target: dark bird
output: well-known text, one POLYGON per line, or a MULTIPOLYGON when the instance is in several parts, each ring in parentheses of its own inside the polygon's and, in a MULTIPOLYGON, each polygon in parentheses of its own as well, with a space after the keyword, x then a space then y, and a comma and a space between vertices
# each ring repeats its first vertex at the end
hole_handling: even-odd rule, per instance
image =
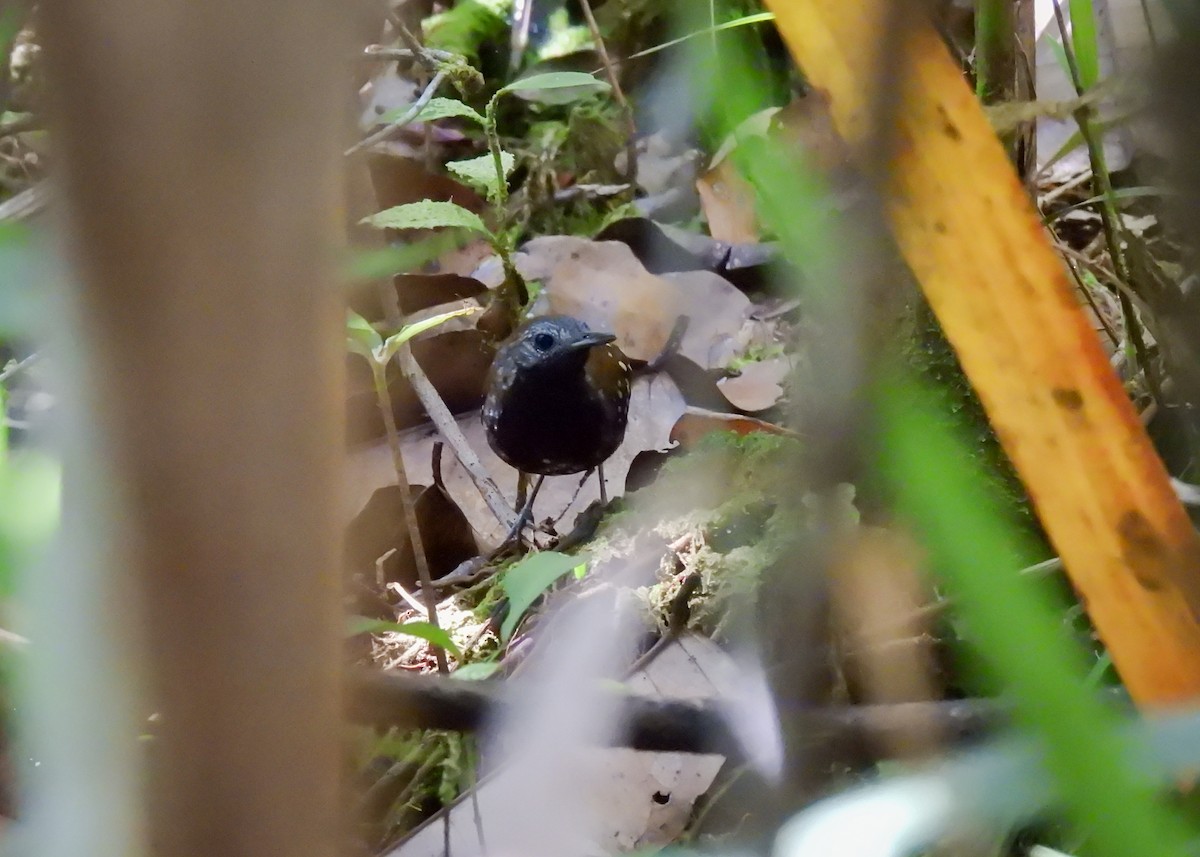
MULTIPOLYGON (((568 316, 547 316, 528 320, 498 349, 489 374, 482 417, 490 446, 503 461, 526 474, 563 475, 599 469, 622 442, 627 424, 632 371, 628 360, 614 344, 614 335, 591 331, 582 321, 568 316)), ((607 500, 602 469, 600 469, 601 501, 607 500)), ((522 519, 542 482, 539 478, 522 519)))

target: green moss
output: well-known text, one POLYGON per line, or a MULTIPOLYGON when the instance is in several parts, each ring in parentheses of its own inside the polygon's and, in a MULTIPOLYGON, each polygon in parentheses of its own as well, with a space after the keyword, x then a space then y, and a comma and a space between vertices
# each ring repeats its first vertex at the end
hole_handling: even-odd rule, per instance
MULTIPOLYGON (((669 542, 683 546, 677 555, 684 568, 672 564, 655 584, 639 592, 664 626, 666 612, 685 578, 693 573, 700 575, 702 586, 691 602, 691 626, 716 638, 755 609, 762 574, 796 546, 810 524, 816 521, 814 497, 796 492, 800 446, 796 439, 761 433, 740 436, 731 432, 711 434, 685 456, 668 463, 655 483, 630 497, 629 510, 611 521, 616 535, 626 528, 645 528, 648 520, 655 522, 651 528, 669 542)), ((838 507, 837 518, 852 527, 857 524, 853 487, 845 486, 834 500, 838 507)), ((618 542, 612 531, 604 536, 618 542)))
POLYGON ((473 0, 463 0, 444 12, 430 16, 422 24, 428 47, 460 54, 474 60, 478 60, 481 49, 487 42, 503 38, 508 28, 507 13, 511 5, 510 0, 500 2, 473 0))
POLYGON ((726 368, 735 371, 739 370, 749 365, 785 355, 786 349, 782 343, 759 344, 755 343, 748 348, 745 353, 731 360, 726 368))
POLYGON ((615 210, 626 208, 633 192, 601 197, 582 195, 565 201, 554 199, 566 175, 574 185, 612 185, 624 183, 624 176, 617 171, 615 161, 626 146, 620 110, 610 97, 598 97, 578 103, 569 111, 561 107, 530 105, 530 111, 538 115, 520 140, 513 140, 506 144, 519 152, 527 172, 520 191, 513 196, 526 232, 532 235, 560 234, 593 235, 610 221, 615 210))
POLYGON ((970 440, 973 457, 990 482, 990 487, 1003 502, 1006 511, 1017 522, 1031 531, 1040 533, 1028 496, 1011 462, 1002 448, 981 403, 932 311, 924 300, 919 299, 910 307, 903 355, 909 366, 941 393, 946 421, 956 432, 970 440))

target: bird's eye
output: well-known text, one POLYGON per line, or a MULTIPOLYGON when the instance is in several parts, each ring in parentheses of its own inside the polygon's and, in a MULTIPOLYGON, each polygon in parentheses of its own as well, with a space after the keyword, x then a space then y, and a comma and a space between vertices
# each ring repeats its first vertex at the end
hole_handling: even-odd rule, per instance
POLYGON ((536 333, 532 340, 535 349, 541 352, 545 352, 551 349, 555 343, 555 337, 551 334, 546 332, 536 333))

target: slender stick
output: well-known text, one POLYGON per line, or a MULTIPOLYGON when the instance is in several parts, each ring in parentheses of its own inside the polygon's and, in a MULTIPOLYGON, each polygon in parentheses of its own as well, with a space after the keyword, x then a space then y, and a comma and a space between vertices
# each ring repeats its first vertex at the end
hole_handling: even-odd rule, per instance
POLYGON ((438 71, 434 77, 419 97, 403 115, 393 122, 366 137, 346 150, 343 155, 349 156, 382 142, 388 139, 413 121, 430 101, 448 75, 443 71, 438 71))
POLYGON ((0 384, 6 383, 10 379, 39 360, 41 356, 39 352, 33 352, 17 362, 11 363, 0 372, 0 384))
POLYGON ((427 57, 432 60, 448 62, 463 61, 461 55, 452 52, 422 47, 419 51, 408 48, 392 48, 375 45, 364 48, 364 54, 373 59, 389 60, 402 59, 416 59, 420 61, 427 57))
MULTIPOLYGON (((1099 208, 1102 229, 1117 276, 1123 283, 1132 284, 1128 261, 1122 243, 1123 228, 1116 210, 1111 181, 1101 140, 1095 134, 1092 122, 1094 111, 1090 104, 1081 107, 1075 114, 1081 135, 1085 142, 1091 165, 1095 192, 1105 198, 1099 208)), ((1164 402, 1160 381, 1142 334, 1141 325, 1129 296, 1122 290, 1118 290, 1118 298, 1125 321, 1126 330, 1139 366, 1143 371, 1152 396, 1156 402, 1164 402)), ((1053 10, 1061 38, 1064 55, 1077 95, 1084 96, 1083 79, 1059 0, 1053 0, 1053 10)))
POLYGON ((627 158, 626 179, 631 185, 635 185, 637 177, 636 125, 632 108, 625 96, 595 19, 589 0, 580 0, 580 6, 584 16, 615 98, 622 111, 626 127, 626 154, 627 158))
POLYGON ((430 418, 466 471, 492 513, 506 529, 512 526, 515 516, 508 506, 501 492, 470 446, 454 418, 406 345, 397 353, 397 360, 401 370, 430 418))
MULTIPOLYGON (((377 396, 400 489, 404 518, 414 556, 428 620, 435 628, 440 627, 436 608, 437 598, 430 573, 417 518, 410 484, 406 473, 385 372, 387 366, 373 360, 372 367, 377 396)), ((439 645, 430 643, 436 658, 439 673, 448 674, 448 665, 444 649, 439 645)))

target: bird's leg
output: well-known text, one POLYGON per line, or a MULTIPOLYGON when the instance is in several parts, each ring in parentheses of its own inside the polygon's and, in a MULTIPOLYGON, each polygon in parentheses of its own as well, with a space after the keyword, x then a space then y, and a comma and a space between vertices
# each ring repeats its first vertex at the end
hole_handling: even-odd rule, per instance
POLYGON ((518 471, 518 481, 516 499, 514 505, 514 511, 521 511, 526 501, 526 496, 528 488, 528 474, 523 471, 518 471))
MULTIPOLYGON (((521 532, 532 517, 533 505, 544 479, 544 475, 539 475, 533 486, 528 499, 521 508, 516 520, 501 544, 503 546, 515 541, 519 541, 521 532)), ((521 473, 523 482, 526 478, 525 474, 521 473)), ((519 489, 519 494, 525 493, 519 489)))
POLYGON ((602 506, 606 506, 608 502, 607 495, 605 478, 602 464, 598 464, 596 468, 599 480, 599 490, 600 502, 602 506))

